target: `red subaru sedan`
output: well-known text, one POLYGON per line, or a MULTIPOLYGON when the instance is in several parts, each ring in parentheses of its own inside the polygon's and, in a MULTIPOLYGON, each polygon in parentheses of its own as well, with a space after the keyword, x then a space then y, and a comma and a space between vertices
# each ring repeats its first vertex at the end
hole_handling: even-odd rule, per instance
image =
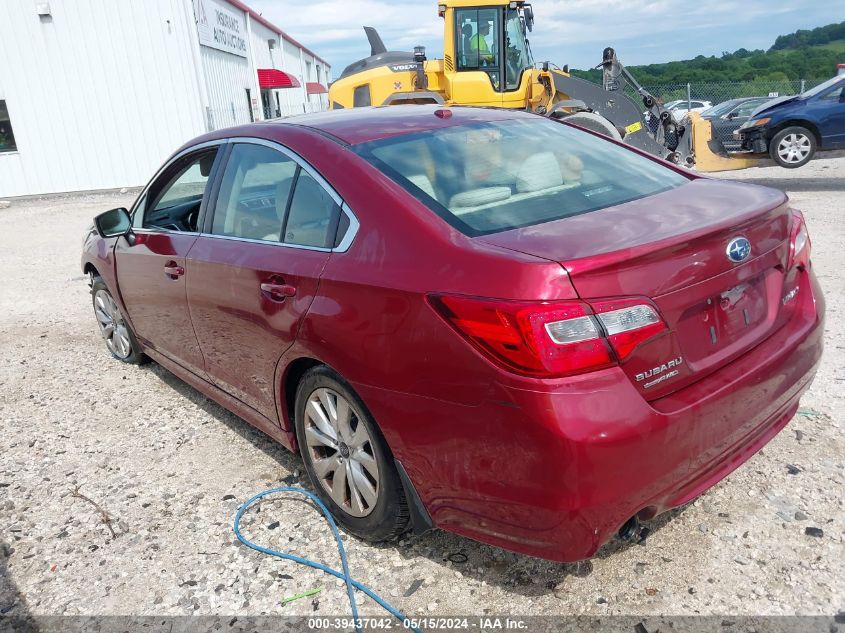
POLYGON ((484 109, 408 106, 330 112, 223 130, 190 141, 167 161, 130 208, 102 213, 86 238, 81 266, 90 276, 95 316, 111 355, 132 364, 148 356, 301 456, 313 486, 348 532, 376 540, 435 526, 515 551, 562 562, 589 557, 612 536, 702 493, 748 459, 788 423, 815 374, 821 356, 824 302, 810 263, 810 242, 803 218, 781 191, 698 176, 587 131, 531 114, 484 109))

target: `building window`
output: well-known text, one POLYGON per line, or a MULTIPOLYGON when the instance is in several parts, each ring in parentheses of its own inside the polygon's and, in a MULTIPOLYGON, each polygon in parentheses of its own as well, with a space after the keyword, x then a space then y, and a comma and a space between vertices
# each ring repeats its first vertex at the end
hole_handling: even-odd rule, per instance
POLYGON ((307 81, 311 81, 312 77, 311 72, 312 64, 309 60, 305 62, 306 67, 305 80, 307 81))
POLYGON ((17 147, 15 141, 5 100, 0 100, 0 152, 8 152, 17 151, 17 147))
POLYGON ((316 80, 319 84, 322 81, 321 76, 321 67, 318 63, 316 66, 316 80))

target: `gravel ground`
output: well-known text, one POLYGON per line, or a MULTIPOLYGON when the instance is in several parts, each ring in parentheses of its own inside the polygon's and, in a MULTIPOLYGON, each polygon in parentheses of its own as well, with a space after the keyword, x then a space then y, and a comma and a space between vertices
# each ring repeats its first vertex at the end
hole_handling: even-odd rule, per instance
MULTIPOLYGON (((0 293, 0 611, 12 615, 169 615, 348 614, 345 591, 340 581, 285 561, 277 561, 239 545, 231 523, 239 503, 266 487, 299 481, 301 462, 294 456, 157 365, 130 368, 110 359, 99 337, 79 264, 82 231, 97 211, 130 203, 133 191, 16 200, 0 213, 0 269, 5 280, 0 293), (319 587, 320 594, 282 606, 281 598, 319 587)), ((826 354, 818 377, 791 424, 747 464, 690 505, 651 521, 647 538, 638 543, 611 543, 590 561, 565 566, 517 555, 441 532, 377 547, 346 537, 352 574, 410 614, 634 614, 832 615, 845 607, 843 484, 845 480, 845 381, 842 254, 845 249, 845 159, 816 162, 795 172, 767 167, 723 176, 783 188, 806 214, 813 241, 813 261, 827 297, 826 354)), ((246 517, 243 531, 259 542, 340 566, 326 525, 306 504, 291 500, 267 503, 246 517)), ((363 614, 382 615, 373 601, 361 599, 363 614)))

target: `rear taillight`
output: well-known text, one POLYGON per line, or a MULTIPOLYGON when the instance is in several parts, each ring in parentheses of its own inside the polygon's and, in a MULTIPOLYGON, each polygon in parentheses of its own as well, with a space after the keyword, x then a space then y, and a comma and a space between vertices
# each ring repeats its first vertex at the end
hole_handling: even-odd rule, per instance
POLYGON ((793 220, 790 243, 790 253, 788 271, 797 266, 805 268, 810 264, 810 258, 811 244, 809 235, 803 215, 800 211, 793 210, 793 220))
POLYGON ((566 376, 610 366, 628 356, 636 346, 667 329, 653 306, 641 300, 602 301, 589 304, 581 301, 543 302, 508 301, 452 295, 431 295, 430 302, 452 327, 491 359, 519 373, 542 377, 566 376))
POLYGON ((632 353, 635 348, 642 343, 667 329, 665 324, 653 306, 638 300, 618 300, 614 301, 590 302, 603 326, 605 332, 619 359, 623 360, 632 353))

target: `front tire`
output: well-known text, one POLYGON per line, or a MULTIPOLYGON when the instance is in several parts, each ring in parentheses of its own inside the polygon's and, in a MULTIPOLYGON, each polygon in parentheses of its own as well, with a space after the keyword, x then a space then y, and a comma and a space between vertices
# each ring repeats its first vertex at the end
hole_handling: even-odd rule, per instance
POLYGON ((295 426, 301 455, 312 486, 340 525, 356 536, 375 542, 391 540, 405 531, 409 523, 409 513, 406 499, 392 456, 377 425, 361 400, 341 377, 324 365, 307 371, 298 385, 295 404, 295 426))
POLYGON ((769 145, 770 157, 779 165, 786 168, 797 168, 803 166, 811 160, 816 152, 817 146, 815 135, 809 130, 800 126, 790 126, 777 133, 772 139, 769 145))
POLYGON ((577 112, 567 116, 559 117, 567 122, 594 132, 602 134, 620 142, 623 137, 621 132, 608 120, 599 114, 592 112, 577 112))
POLYGON ((94 277, 91 292, 95 316, 102 336, 111 355, 122 362, 129 364, 141 364, 146 361, 146 356, 142 353, 139 345, 130 326, 125 320, 108 288, 100 277, 94 277))

